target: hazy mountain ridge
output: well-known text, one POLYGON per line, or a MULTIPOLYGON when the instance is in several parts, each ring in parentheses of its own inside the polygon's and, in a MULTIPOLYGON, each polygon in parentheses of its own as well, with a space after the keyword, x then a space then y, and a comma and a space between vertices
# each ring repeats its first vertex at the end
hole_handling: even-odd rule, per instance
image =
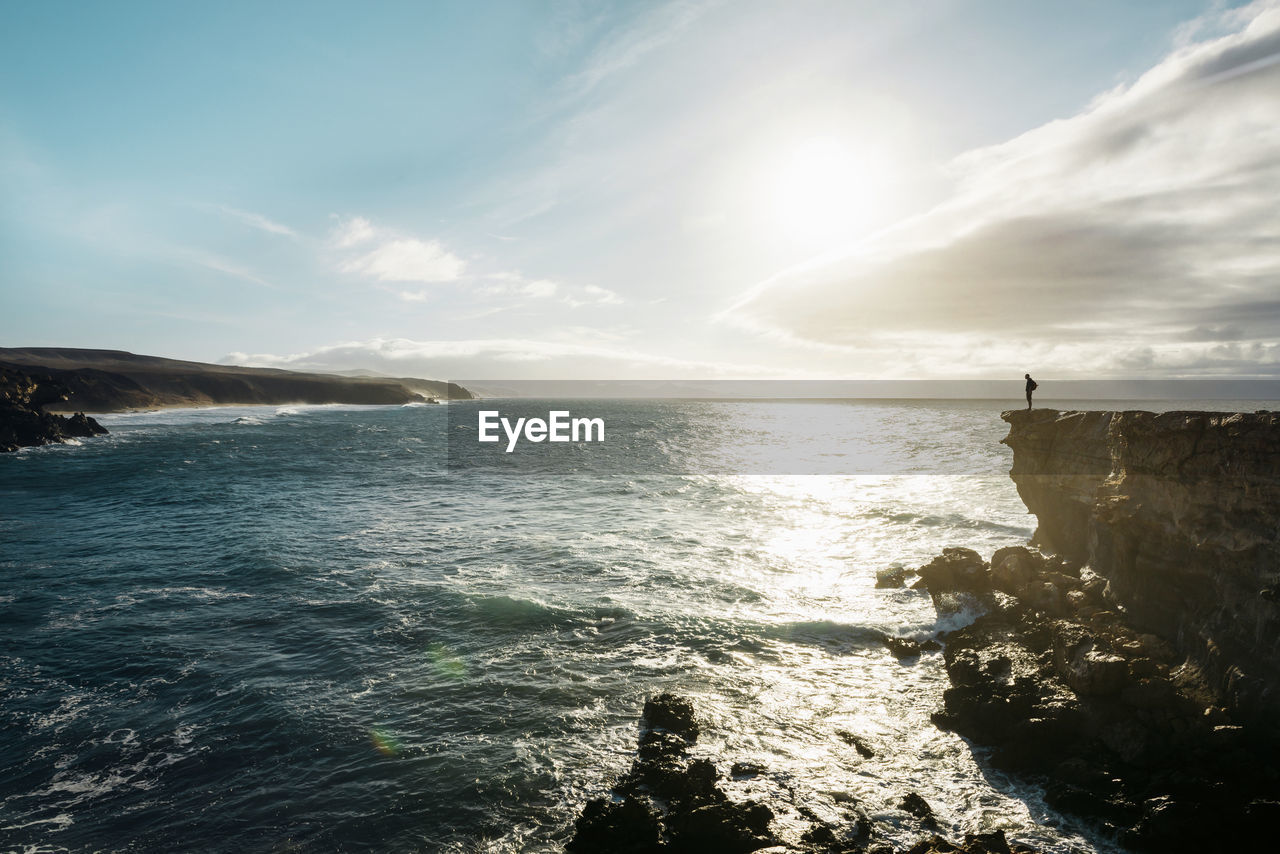
POLYGON ((445 399, 471 399, 471 393, 457 384, 418 378, 358 377, 203 363, 130 353, 125 351, 66 348, 0 348, 0 364, 26 371, 39 370, 61 381, 71 392, 66 400, 49 404, 49 410, 101 412, 153 407, 234 404, 336 403, 382 405, 418 402, 431 397, 445 399))

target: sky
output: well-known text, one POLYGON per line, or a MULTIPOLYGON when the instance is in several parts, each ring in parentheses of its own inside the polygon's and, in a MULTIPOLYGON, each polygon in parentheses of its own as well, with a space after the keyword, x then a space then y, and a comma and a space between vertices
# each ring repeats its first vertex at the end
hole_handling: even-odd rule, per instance
POLYGON ((968 0, 586 2, 90 3, 0 3, 0 345, 105 348, 202 361, 457 379, 929 379, 1280 377, 1280 3, 968 0))

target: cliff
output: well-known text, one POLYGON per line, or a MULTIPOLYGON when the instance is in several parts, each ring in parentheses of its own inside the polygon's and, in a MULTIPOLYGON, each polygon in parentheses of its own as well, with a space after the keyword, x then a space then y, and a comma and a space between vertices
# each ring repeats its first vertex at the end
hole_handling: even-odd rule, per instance
POLYGON ((1043 787, 1046 804, 1095 822, 1127 848, 1146 851, 1274 850, 1280 818, 1280 654, 1280 606, 1276 593, 1280 564, 1280 414, 1020 411, 1004 412, 1014 457, 1011 478, 1038 523, 1031 545, 1000 548, 987 561, 968 548, 949 548, 918 572, 940 613, 967 599, 984 613, 971 624, 945 635, 944 664, 951 684, 933 721, 987 747, 992 765, 1032 777, 1043 787))
POLYGON ((61 403, 68 394, 68 388, 48 375, 31 374, 0 366, 0 452, 11 452, 20 448, 60 443, 72 438, 80 438, 106 434, 107 430, 96 421, 80 413, 67 417, 45 412, 44 407, 61 403))
POLYGON ((1011 430, 1003 442, 1014 450, 1011 475, 1026 506, 1039 519, 1032 545, 1090 567, 1107 581, 1106 601, 1119 606, 1134 627, 1162 636, 1192 665, 1200 668, 1216 698, 1239 719, 1276 719, 1280 700, 1280 413, 1233 414, 1198 412, 1072 412, 1014 410, 1002 413, 1011 430))
POLYGON ((457 384, 415 378, 357 377, 201 363, 141 355, 120 351, 61 348, 0 348, 0 366, 43 373, 61 382, 69 390, 65 401, 49 404, 57 410, 102 412, 140 408, 225 404, 286 404, 290 403, 401 404, 431 398, 470 399, 472 394, 457 384))

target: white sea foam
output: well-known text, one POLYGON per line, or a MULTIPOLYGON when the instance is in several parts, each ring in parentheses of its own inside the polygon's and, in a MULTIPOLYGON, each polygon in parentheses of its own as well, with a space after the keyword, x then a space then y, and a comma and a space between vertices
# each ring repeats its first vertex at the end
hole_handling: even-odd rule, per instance
MULTIPOLYGON (((0 829, 7 831, 16 831, 34 827, 44 827, 50 830, 62 830, 74 825, 74 817, 67 813, 60 813, 51 817, 36 819, 29 821, 7 825, 0 829)), ((30 846, 19 850, 26 852, 64 851, 64 848, 51 848, 43 846, 30 846)))
POLYGON ((215 601, 229 599, 248 599, 254 596, 248 592, 206 587, 186 586, 177 586, 173 587, 145 588, 136 591, 137 595, 156 596, 164 598, 175 596, 187 596, 209 601, 215 601))

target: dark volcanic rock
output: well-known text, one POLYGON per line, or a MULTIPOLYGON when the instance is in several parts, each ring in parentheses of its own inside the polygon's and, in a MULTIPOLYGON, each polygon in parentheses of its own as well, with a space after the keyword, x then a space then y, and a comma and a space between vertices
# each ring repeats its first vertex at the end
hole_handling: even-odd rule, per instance
POLYGON ((918 657, 922 652, 922 647, 920 643, 912 639, 892 636, 886 636, 883 640, 884 644, 893 655, 900 660, 918 657))
POLYGON ((725 801, 695 807, 689 811, 669 814, 666 824, 668 831, 668 849, 672 851, 685 851, 698 854, 708 851, 721 851, 731 854, 754 851, 772 845, 775 841, 768 829, 774 815, 766 805, 758 803, 735 804, 725 801))
MULTIPOLYGON (((652 851, 693 852, 722 851, 742 854, 776 844, 769 828, 774 813, 763 803, 731 801, 719 786, 719 771, 709 758, 690 758, 687 753, 698 737, 699 727, 692 702, 683 697, 666 692, 646 700, 636 760, 627 774, 613 788, 613 798, 590 801, 575 824, 575 834, 565 849, 571 852, 647 852, 652 851)), ((763 769, 734 764, 734 775, 753 776, 763 769)))
POLYGON ((853 746, 859 755, 864 758, 873 758, 876 754, 864 738, 846 730, 836 730, 836 735, 851 746, 853 746))
POLYGON ((1032 547, 1002 548, 992 557, 986 615, 947 638, 946 664, 952 683, 935 721, 993 747, 993 763, 1047 776, 1046 801, 1060 809, 1091 816, 1114 828, 1125 845, 1144 850, 1226 851, 1274 848, 1280 774, 1280 608, 1268 593, 1280 578, 1280 419, 1275 413, 1237 414, 1190 412, 1054 412, 1004 412, 1015 461, 1010 475, 1038 523, 1032 547))
MULTIPOLYGON (((1263 592, 1276 587, 1280 571, 1280 413, 1141 412, 1065 412, 1034 410, 1004 412, 1011 431, 1003 441, 1015 451, 1011 475, 1023 500, 1039 522, 1032 542, 1104 577, 1103 586, 1079 591, 1096 606, 1121 607, 1133 627, 1162 636, 1203 674, 1212 699, 1241 719, 1276 720, 1280 715, 1280 606, 1263 592)), ((1021 570, 1012 564, 1002 576, 1015 584, 1021 570)), ((1048 579, 1067 597, 1057 579, 1048 579)), ((993 557, 993 569, 1005 556, 993 557)))
POLYGON ((662 729, 691 743, 696 741, 699 733, 699 728, 692 703, 685 698, 669 693, 663 693, 646 701, 643 712, 643 719, 646 726, 651 729, 662 729))
POLYGON ((875 587, 885 589, 900 588, 904 586, 906 577, 909 571, 904 567, 898 566, 894 566, 876 571, 876 580, 875 587))
POLYGON ((97 435, 105 435, 108 431, 95 420, 81 412, 63 418, 62 427, 63 434, 70 437, 91 437, 97 435))
POLYGON ((1272 758, 1280 754, 1275 727, 1233 725, 1221 709, 1206 716, 1204 697, 1211 694, 1198 670, 1161 638, 1135 630, 1121 613, 1097 607, 1084 591, 1090 574, 1032 549, 1017 549, 993 556, 993 589, 979 598, 987 612, 968 626, 947 634, 944 661, 952 686, 944 692, 944 706, 933 721, 991 748, 990 761, 999 768, 1048 778, 1046 800, 1055 808, 1092 818, 1109 827, 1129 845, 1142 850, 1172 850, 1172 839, 1197 851, 1228 850, 1227 841, 1249 838, 1247 828, 1260 826, 1249 810, 1265 811, 1252 805, 1280 799, 1280 775, 1272 758), (1041 594, 1049 586, 1066 594, 1052 597, 1041 594))
MULTIPOLYGON (((722 779, 712 758, 689 756, 698 734, 697 715, 690 700, 667 692, 646 701, 637 757, 626 774, 615 784, 609 797, 590 800, 579 815, 566 850, 572 854, 656 854, 660 852, 745 854, 768 848, 768 854, 892 854, 896 849, 878 832, 884 830, 850 797, 824 803, 804 794, 788 781, 790 774, 772 775, 757 763, 733 762, 732 782, 722 779), (767 803, 758 796, 773 791, 767 803)), ((1010 848, 991 847, 993 837, 967 837, 964 846, 953 845, 939 836, 921 843, 920 851, 1009 852, 1010 848)), ((928 829, 935 827, 932 810, 917 793, 906 793, 901 805, 928 829)), ((861 739, 843 731, 837 732, 866 757, 874 755, 861 739)), ((1025 852, 1031 850, 1015 846, 1012 851, 1025 852)))
POLYGON ((657 814, 641 801, 634 798, 616 802, 598 798, 589 802, 575 823, 575 834, 565 849, 570 852, 598 852, 615 851, 621 854, 646 854, 660 850, 660 829, 657 814))
POLYGON ((917 818, 924 826, 934 828, 937 824, 936 819, 932 809, 924 798, 915 792, 910 792, 898 803, 898 808, 917 818))
POLYGON ((1018 854, 1031 851, 1027 846, 1017 845, 1010 846, 1005 837, 1003 831, 995 831, 990 833, 966 834, 963 845, 957 845, 937 836, 919 842, 909 850, 907 854, 1018 854))
POLYGON ((920 579, 911 587, 928 591, 939 614, 950 614, 974 605, 992 589, 990 566, 972 549, 956 547, 946 547, 942 554, 918 570, 920 579))
POLYGON ((991 589, 987 563, 972 549, 956 547, 949 547, 944 549, 942 554, 926 565, 919 569, 918 573, 928 589, 978 593, 991 589))
POLYGON ((68 438, 89 437, 108 433, 93 419, 79 413, 69 417, 44 412, 41 407, 64 400, 68 395, 66 387, 53 377, 41 374, 32 374, 0 366, 0 451, 14 451, 20 448, 64 442, 68 438))

